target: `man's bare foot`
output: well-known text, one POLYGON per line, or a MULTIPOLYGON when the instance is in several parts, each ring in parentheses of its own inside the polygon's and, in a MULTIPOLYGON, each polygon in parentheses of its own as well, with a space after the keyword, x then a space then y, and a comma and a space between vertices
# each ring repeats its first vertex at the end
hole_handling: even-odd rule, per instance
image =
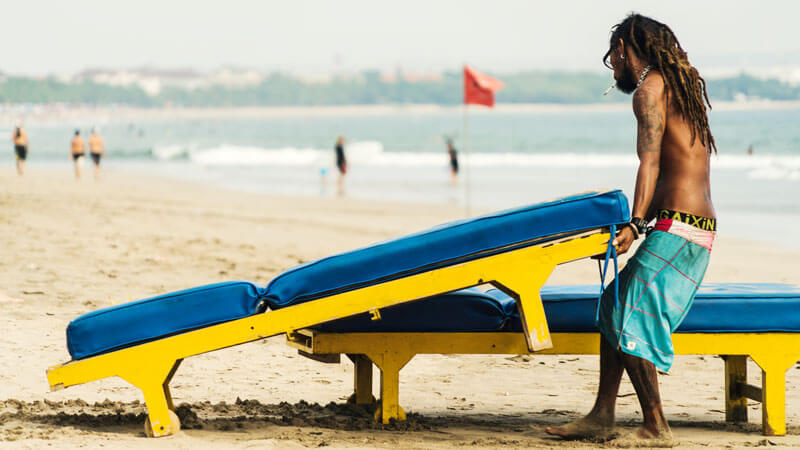
POLYGON ((562 426, 547 427, 546 432, 551 435, 558 436, 567 440, 583 440, 585 439, 599 441, 605 441, 613 437, 614 433, 614 426, 607 424, 587 416, 587 417, 577 420, 562 426))
POLYGON ((642 426, 634 431, 624 434, 619 437, 607 442, 606 445, 610 447, 625 448, 640 448, 644 447, 655 448, 670 448, 675 445, 671 431, 667 428, 655 434, 642 426))

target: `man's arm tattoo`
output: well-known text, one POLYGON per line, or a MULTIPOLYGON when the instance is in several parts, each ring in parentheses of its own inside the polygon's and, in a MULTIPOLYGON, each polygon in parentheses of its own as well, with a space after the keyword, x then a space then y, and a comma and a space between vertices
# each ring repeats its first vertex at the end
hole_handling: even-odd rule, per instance
POLYGON ((665 120, 662 107, 659 103, 659 95, 643 87, 635 91, 633 104, 636 117, 638 122, 637 135, 637 154, 655 152, 659 152, 661 148, 661 143, 665 126, 665 120))

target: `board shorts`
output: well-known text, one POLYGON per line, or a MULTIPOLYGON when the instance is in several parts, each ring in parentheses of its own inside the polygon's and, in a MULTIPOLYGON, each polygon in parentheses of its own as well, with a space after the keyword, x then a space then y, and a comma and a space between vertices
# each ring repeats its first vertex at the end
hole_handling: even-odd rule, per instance
POLYGON ((691 226, 683 221, 668 219, 659 219, 642 244, 618 275, 619 300, 615 302, 613 282, 608 285, 601 296, 598 311, 596 325, 606 339, 616 350, 651 361, 659 370, 666 372, 672 366, 674 355, 671 335, 684 319, 691 306, 708 265, 715 232, 691 226))
POLYGON ((91 158, 94 163, 94 164, 99 165, 102 154, 98 153, 90 153, 91 158))
POLYGON ((15 145, 15 152, 17 159, 22 160, 26 160, 27 154, 27 146, 23 145, 15 145))
POLYGON ((76 153, 78 154, 73 153, 72 156, 73 160, 76 161, 80 158, 84 157, 85 154, 83 153, 76 153))
POLYGON ((336 164, 339 171, 342 175, 346 175, 347 171, 347 163, 345 162, 340 162, 336 164))

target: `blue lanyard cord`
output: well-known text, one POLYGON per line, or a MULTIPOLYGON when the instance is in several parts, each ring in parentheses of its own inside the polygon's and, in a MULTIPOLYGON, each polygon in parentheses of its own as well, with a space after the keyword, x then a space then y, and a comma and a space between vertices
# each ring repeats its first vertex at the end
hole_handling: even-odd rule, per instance
POLYGON ((615 307, 619 306, 618 268, 617 251, 613 244, 613 241, 616 237, 616 225, 611 225, 610 230, 610 236, 604 260, 604 264, 601 273, 601 283, 600 296, 598 299, 595 321, 599 320, 600 302, 605 286, 605 280, 610 259, 613 258, 615 275, 613 280, 614 288, 614 293, 615 307))

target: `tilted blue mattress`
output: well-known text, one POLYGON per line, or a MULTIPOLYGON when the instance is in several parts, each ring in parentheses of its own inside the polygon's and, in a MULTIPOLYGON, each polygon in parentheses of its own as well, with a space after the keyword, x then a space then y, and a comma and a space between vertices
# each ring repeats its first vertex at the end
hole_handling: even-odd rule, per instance
MULTIPOLYGON (((438 296, 426 300, 394 306, 381 311, 382 320, 372 322, 369 315, 362 314, 313 327, 325 332, 446 332, 469 331, 521 331, 521 324, 515 300, 495 288, 484 293, 473 289, 450 294, 450 299, 443 299, 438 296), (461 294, 460 301, 467 306, 466 327, 460 323, 460 310, 453 303, 454 294, 461 294), (482 321, 474 317, 474 311, 483 311, 486 315, 482 321), (478 329, 474 324, 480 324, 486 328, 478 329)), ((681 333, 786 332, 800 332, 800 285, 726 283, 702 285, 685 319, 675 332, 681 333)), ((598 285, 578 285, 574 286, 545 286, 541 293, 550 332, 596 332, 594 321, 599 289, 598 285)))
MULTIPOLYGON (((628 200, 620 190, 575 195, 552 201, 444 224, 425 231, 298 266, 278 276, 264 289, 248 283, 224 283, 187 290, 96 311, 75 319, 67 329, 68 348, 73 358, 78 359, 206 326, 248 316, 265 310, 263 302, 275 309, 445 266, 550 240, 556 237, 629 221, 628 200)), ((465 306, 463 312, 476 320, 465 322, 470 330, 485 329, 485 321, 490 315, 476 313, 486 309, 486 305, 476 304, 472 310, 465 306)), ((458 294, 446 302, 464 297, 458 294)))
POLYGON ((288 270, 271 281, 267 288, 267 300, 271 308, 275 309, 390 280, 466 261, 490 254, 507 251, 515 246, 529 246, 561 234, 568 234, 623 223, 629 220, 628 200, 620 190, 575 195, 552 201, 485 215, 480 217, 447 223, 421 232, 304 264, 288 270))

